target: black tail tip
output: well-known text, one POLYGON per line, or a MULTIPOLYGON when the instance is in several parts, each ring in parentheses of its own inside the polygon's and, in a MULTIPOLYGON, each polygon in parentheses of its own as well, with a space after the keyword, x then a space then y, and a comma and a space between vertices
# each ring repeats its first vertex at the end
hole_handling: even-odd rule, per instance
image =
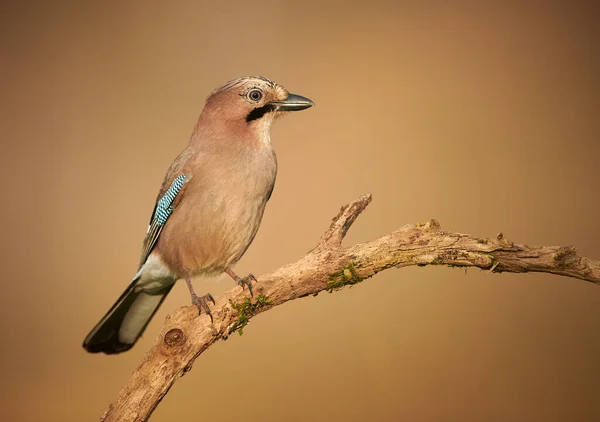
POLYGON ((92 353, 104 353, 108 355, 121 353, 127 351, 133 347, 133 344, 128 344, 122 343, 118 341, 108 341, 110 342, 92 343, 88 343, 84 342, 83 347, 87 352, 92 353))

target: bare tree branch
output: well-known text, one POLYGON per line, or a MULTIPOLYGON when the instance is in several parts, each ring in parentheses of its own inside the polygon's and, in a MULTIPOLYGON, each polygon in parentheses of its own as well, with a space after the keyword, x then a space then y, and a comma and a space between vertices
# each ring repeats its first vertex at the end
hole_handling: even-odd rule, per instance
POLYGON ((194 306, 179 308, 166 318, 165 325, 152 347, 103 417, 102 421, 146 421, 175 381, 191 369, 196 358, 217 340, 228 337, 233 331, 241 331, 253 316, 290 300, 309 295, 315 295, 324 290, 333 291, 362 281, 387 268, 408 266, 445 265, 456 267, 474 267, 495 272, 543 272, 577 278, 600 285, 600 262, 577 256, 574 246, 529 246, 510 242, 501 233, 492 239, 477 238, 468 235, 443 231, 436 220, 414 225, 407 225, 383 237, 349 247, 342 247, 341 243, 348 229, 371 201, 371 195, 366 195, 341 209, 316 247, 304 257, 269 274, 258 277, 253 298, 248 298, 238 286, 219 297, 213 309, 214 325, 206 315, 199 316, 194 306))

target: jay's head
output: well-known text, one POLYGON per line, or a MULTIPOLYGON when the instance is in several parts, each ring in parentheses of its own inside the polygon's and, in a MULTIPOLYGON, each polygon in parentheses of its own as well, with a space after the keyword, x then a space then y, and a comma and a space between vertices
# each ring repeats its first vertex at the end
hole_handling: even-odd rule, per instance
POLYGON ((311 100, 299 95, 291 94, 283 87, 264 77, 243 77, 231 81, 216 90, 207 98, 204 114, 210 114, 210 118, 248 126, 254 126, 269 127, 274 118, 291 111, 297 111, 306 109, 314 105, 311 100))

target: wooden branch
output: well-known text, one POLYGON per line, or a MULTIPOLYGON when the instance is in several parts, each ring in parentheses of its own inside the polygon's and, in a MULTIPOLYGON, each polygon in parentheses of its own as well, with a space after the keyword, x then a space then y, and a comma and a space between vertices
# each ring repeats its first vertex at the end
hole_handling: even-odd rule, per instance
POLYGON ((342 247, 341 243, 350 226, 371 201, 371 195, 366 195, 341 209, 316 247, 297 262, 284 266, 271 274, 260 276, 254 288, 254 298, 248 298, 247 293, 237 286, 218 298, 213 309, 214 323, 204 314, 199 317, 197 309, 192 306, 179 308, 166 318, 165 325, 152 347, 103 417, 102 421, 146 421, 176 380, 190 370, 196 358, 217 340, 226 338, 235 331, 241 331, 253 316, 290 300, 310 295, 315 295, 324 290, 333 291, 362 281, 387 268, 408 266, 445 265, 456 267, 475 267, 493 272, 543 272, 577 278, 600 285, 600 263, 577 255, 574 246, 527 246, 508 241, 501 233, 492 239, 477 238, 467 235, 443 231, 436 220, 414 225, 407 225, 387 235, 374 240, 348 247, 342 247))

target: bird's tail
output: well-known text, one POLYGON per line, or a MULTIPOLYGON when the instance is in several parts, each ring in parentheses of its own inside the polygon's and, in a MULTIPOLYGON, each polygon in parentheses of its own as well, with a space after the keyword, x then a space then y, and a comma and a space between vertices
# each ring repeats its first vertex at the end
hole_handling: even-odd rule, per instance
POLYGON ((155 313, 173 286, 173 282, 167 283, 156 289, 150 290, 141 288, 138 278, 135 278, 107 313, 91 331, 84 341, 83 346, 87 351, 93 353, 102 352, 108 354, 115 354, 129 350, 139 338, 155 313))

